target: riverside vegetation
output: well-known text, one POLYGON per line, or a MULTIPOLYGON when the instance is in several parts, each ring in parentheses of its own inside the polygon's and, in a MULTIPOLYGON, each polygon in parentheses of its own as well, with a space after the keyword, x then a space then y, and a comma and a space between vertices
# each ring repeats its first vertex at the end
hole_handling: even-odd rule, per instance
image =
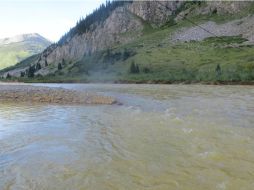
MULTIPOLYGON (((70 30, 55 46, 52 51, 50 52, 50 48, 42 54, 35 55, 17 64, 16 66, 1 71, 6 74, 3 80, 13 80, 25 82, 115 82, 148 83, 163 83, 182 82, 189 83, 193 82, 216 83, 252 83, 254 80, 254 46, 250 39, 252 37, 241 34, 235 34, 228 32, 222 33, 219 31, 211 32, 211 34, 200 27, 200 33, 205 32, 207 36, 200 40, 182 40, 174 39, 174 35, 184 29, 194 27, 193 23, 198 26, 209 21, 222 25, 237 20, 239 25, 243 24, 245 17, 254 20, 252 17, 253 11, 253 3, 246 7, 241 8, 236 12, 225 12, 219 13, 220 8, 231 6, 226 4, 220 4, 211 11, 204 14, 197 14, 198 10, 203 10, 209 3, 203 2, 196 1, 194 2, 185 2, 180 6, 176 7, 175 11, 165 21, 155 27, 152 23, 132 14, 132 19, 142 23, 142 30, 140 34, 126 43, 118 42, 104 48, 91 52, 87 52, 77 60, 68 58, 63 56, 56 61, 49 63, 49 57, 51 52, 60 51, 74 38, 95 29, 91 29, 93 23, 105 23, 112 13, 120 7, 127 6, 132 2, 122 3, 115 2, 104 5, 86 18, 78 22, 77 26, 70 30), (27 68, 22 71, 18 77, 10 74, 12 70, 18 69, 27 68), (178 16, 185 13, 184 18, 178 16), (45 75, 41 70, 48 71, 45 75)), ((126 38, 135 35, 131 30, 124 33, 117 34, 126 38)), ((199 34, 192 33, 194 36, 199 34)))

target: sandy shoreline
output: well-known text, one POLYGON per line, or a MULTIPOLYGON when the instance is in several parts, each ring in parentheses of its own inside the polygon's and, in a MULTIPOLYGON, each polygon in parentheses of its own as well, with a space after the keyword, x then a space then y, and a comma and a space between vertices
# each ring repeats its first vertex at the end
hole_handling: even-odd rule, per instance
POLYGON ((112 104, 116 103, 116 102, 115 98, 98 95, 96 93, 82 92, 60 88, 40 87, 36 86, 24 85, 10 84, 12 85, 1 84, 0 82, 0 102, 24 102, 41 103, 45 103, 68 104, 112 104))

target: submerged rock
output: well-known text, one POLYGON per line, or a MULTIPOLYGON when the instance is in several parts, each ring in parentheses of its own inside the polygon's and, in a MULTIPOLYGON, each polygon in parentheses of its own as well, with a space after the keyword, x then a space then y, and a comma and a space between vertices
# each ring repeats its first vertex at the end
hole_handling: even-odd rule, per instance
POLYGON ((84 92, 59 88, 39 87, 31 86, 27 85, 0 85, 0 102, 24 102, 41 103, 45 103, 68 104, 106 104, 110 105, 116 103, 116 101, 114 98, 100 95, 93 93, 84 92))

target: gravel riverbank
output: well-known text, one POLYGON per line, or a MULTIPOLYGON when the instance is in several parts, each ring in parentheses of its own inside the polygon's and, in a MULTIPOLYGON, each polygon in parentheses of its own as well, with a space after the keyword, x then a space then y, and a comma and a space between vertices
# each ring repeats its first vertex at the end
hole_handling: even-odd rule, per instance
POLYGON ((69 104, 112 104, 116 103, 116 102, 115 98, 98 95, 94 93, 74 91, 75 90, 69 90, 61 88, 55 88, 43 87, 24 85, 12 85, 0 84, 0 102, 23 102, 42 103, 46 103, 69 104))

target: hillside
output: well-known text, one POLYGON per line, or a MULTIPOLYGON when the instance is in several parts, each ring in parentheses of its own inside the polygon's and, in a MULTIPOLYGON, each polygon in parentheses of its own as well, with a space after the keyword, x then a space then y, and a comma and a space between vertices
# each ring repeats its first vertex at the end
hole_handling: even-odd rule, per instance
POLYGON ((102 6, 92 14, 82 20, 66 34, 62 38, 58 43, 52 45, 37 56, 28 59, 11 68, 1 71, 4 78, 8 74, 14 77, 19 77, 21 73, 25 73, 24 77, 17 79, 22 81, 57 82, 65 81, 84 82, 98 81, 103 82, 150 82, 154 83, 189 82, 212 82, 216 81, 225 82, 243 82, 254 81, 254 45, 254 18, 253 14, 254 3, 250 1, 241 2, 233 1, 188 2, 178 1, 139 1, 119 2, 115 1, 102 6), (30 70, 34 74, 28 77, 30 70))
POLYGON ((51 44, 48 40, 38 34, 22 34, 24 35, 20 35, 8 38, 2 39, 0 39, 0 69, 1 69, 14 65, 24 59, 32 55, 37 54, 41 52, 51 44))

